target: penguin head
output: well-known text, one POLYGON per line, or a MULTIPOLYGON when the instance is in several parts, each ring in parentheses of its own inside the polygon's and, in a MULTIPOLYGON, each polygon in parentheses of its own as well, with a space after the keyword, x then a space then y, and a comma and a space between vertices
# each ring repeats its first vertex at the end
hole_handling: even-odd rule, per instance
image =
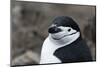
POLYGON ((80 30, 77 23, 70 17, 66 16, 62 16, 58 17, 53 20, 53 24, 49 27, 48 31, 52 38, 52 39, 57 40, 63 40, 67 39, 69 41, 73 39, 73 37, 77 37, 75 36, 79 37, 80 35, 80 30))

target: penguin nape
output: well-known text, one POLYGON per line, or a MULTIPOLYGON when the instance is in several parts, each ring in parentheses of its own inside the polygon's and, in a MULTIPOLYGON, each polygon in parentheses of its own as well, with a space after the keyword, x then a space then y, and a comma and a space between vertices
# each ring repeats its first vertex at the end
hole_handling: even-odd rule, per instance
POLYGON ((77 23, 70 17, 66 16, 59 16, 61 17, 57 17, 53 20, 53 24, 49 27, 48 32, 49 32, 49 36, 46 39, 43 44, 41 53, 40 64, 44 64, 59 63, 66 63, 79 62, 83 62, 92 61, 92 57, 88 47, 86 43, 82 38, 81 36, 81 32, 79 27, 77 23))

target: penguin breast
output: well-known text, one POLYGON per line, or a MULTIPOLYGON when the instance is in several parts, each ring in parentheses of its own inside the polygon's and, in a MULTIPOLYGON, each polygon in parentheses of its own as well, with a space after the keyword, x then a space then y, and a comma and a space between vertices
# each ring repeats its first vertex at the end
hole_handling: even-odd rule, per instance
POLYGON ((58 46, 52 43, 49 39, 50 38, 46 38, 46 40, 45 40, 43 45, 42 48, 40 62, 40 64, 53 63, 61 63, 60 59, 55 56, 54 53, 58 47, 58 46))

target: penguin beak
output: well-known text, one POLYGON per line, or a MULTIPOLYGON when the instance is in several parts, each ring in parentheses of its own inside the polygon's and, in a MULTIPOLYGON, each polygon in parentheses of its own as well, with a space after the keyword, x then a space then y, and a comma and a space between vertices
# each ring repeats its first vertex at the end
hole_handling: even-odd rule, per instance
POLYGON ((48 32, 52 34, 56 33, 61 32, 61 29, 56 26, 52 26, 54 27, 50 27, 48 30, 48 32))

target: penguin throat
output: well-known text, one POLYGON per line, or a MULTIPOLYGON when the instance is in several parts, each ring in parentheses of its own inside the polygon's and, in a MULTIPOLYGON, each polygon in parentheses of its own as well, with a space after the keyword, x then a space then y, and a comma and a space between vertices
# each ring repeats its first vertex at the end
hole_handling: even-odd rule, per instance
POLYGON ((62 46, 71 44, 73 42, 77 40, 80 36, 80 32, 78 32, 74 34, 69 36, 65 36, 65 37, 59 40, 56 40, 51 37, 51 35, 49 35, 49 38, 51 42, 57 45, 61 45, 59 46, 63 45, 62 46))

